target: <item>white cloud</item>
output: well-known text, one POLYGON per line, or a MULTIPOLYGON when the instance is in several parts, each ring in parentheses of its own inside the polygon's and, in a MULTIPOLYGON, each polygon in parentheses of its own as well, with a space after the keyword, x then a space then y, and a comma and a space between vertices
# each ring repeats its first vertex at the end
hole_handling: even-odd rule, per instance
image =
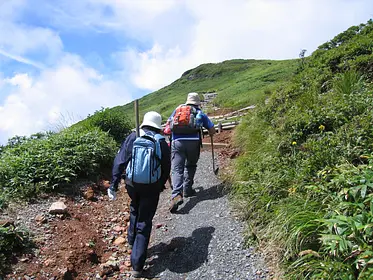
POLYGON ((22 63, 32 66, 39 69, 44 69, 45 67, 43 64, 39 63, 21 56, 20 55, 16 55, 12 54, 0 49, 0 55, 4 55, 3 56, 16 61, 22 63))
MULTIPOLYGON (((8 78, 3 81, 12 87, 11 93, 0 107, 0 142, 4 142, 9 138, 15 135, 27 135, 55 127, 60 125, 61 117, 65 117, 63 121, 79 121, 68 117, 76 114, 80 114, 79 118, 84 118, 89 114, 103 107, 110 107, 126 103, 132 100, 131 95, 123 90, 123 86, 119 83, 104 77, 91 68, 84 65, 78 57, 74 56, 66 56, 62 60, 54 69, 48 69, 41 72, 39 76, 35 77, 31 77, 25 73, 16 74, 12 78, 8 78)), ((72 123, 65 123, 66 126, 72 123)))
POLYGON ((137 87, 145 89, 158 89, 164 86, 164 77, 174 76, 174 73, 187 66, 189 66, 178 46, 172 49, 168 49, 165 51, 161 45, 156 44, 149 51, 141 52, 137 52, 133 50, 130 50, 124 53, 122 57, 124 61, 129 62, 132 67, 129 71, 131 74, 132 81, 137 87))
POLYGON ((62 28, 66 27, 71 28, 91 27, 96 29, 96 31, 106 31, 115 29, 120 30, 125 30, 130 33, 135 34, 140 31, 151 31, 154 26, 154 21, 157 17, 165 12, 170 10, 176 6, 180 5, 183 1, 167 0, 158 1, 150 0, 132 1, 134 0, 88 0, 76 1, 72 6, 70 0, 65 0, 58 3, 53 3, 53 7, 49 2, 45 3, 50 7, 52 12, 51 16, 52 22, 62 28))
POLYGON ((373 2, 366 0, 349 1, 343 0, 332 0, 328 1, 316 0, 236 0, 232 1, 220 0, 207 0, 169 1, 164 5, 159 1, 154 1, 158 6, 135 4, 143 1, 123 1, 100 0, 99 2, 112 6, 114 12, 111 16, 107 16, 105 20, 115 23, 116 28, 121 27, 126 35, 133 34, 141 38, 145 36, 152 44, 147 50, 139 50, 129 46, 122 56, 123 68, 132 65, 131 79, 138 87, 150 90, 155 90, 168 84, 178 78, 185 71, 206 62, 216 62, 236 58, 277 59, 283 59, 296 58, 301 49, 307 49, 309 54, 323 43, 349 27, 367 21, 373 14, 368 11, 373 11, 373 2))
POLYGON ((34 66, 38 68, 42 67, 41 63, 34 62, 24 57, 24 55, 31 54, 39 54, 46 63, 52 63, 58 59, 62 54, 63 44, 58 34, 54 31, 48 28, 23 24, 21 20, 22 16, 22 12, 28 2, 24 0, 0 1, 0 54, 14 60, 34 66))

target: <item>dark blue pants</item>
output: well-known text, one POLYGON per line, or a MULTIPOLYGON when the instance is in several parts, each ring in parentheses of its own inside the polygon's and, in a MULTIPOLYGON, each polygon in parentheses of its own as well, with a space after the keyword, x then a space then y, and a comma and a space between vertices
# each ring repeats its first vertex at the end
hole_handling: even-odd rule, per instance
POLYGON ((150 238, 152 227, 152 221, 156 211, 159 199, 159 191, 155 191, 137 190, 130 186, 126 186, 127 191, 131 199, 130 208, 130 225, 128 229, 128 243, 133 245, 131 256, 131 261, 133 270, 139 271, 143 269, 147 255, 147 250, 150 238))

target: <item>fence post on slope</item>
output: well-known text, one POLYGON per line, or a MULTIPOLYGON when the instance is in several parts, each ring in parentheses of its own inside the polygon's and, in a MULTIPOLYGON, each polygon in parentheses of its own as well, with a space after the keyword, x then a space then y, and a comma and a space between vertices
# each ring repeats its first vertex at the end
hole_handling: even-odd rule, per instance
POLYGON ((137 98, 134 102, 135 119, 136 133, 136 137, 139 137, 140 136, 139 129, 139 115, 138 104, 138 100, 137 98))

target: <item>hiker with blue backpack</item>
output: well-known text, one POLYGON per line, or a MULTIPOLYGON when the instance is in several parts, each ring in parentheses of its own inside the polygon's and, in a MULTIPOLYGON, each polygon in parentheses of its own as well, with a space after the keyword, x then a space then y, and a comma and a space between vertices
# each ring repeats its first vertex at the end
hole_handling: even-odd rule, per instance
POLYGON ((135 278, 140 278, 144 267, 152 226, 152 221, 157 208, 160 193, 164 188, 170 172, 170 150, 164 138, 160 133, 162 128, 161 123, 161 115, 153 111, 145 114, 143 121, 140 127, 140 137, 136 137, 135 131, 129 135, 122 144, 120 149, 115 158, 112 173, 112 182, 108 192, 109 200, 115 200, 122 173, 126 170, 125 182, 127 191, 131 199, 130 208, 130 224, 128 228, 128 245, 132 247, 131 258, 131 262, 133 270, 132 275, 135 278))
POLYGON ((194 92, 188 94, 186 103, 178 106, 171 115, 168 120, 172 132, 171 155, 171 165, 172 191, 171 204, 169 209, 171 213, 175 213, 179 207, 183 202, 183 197, 190 197, 196 195, 196 191, 192 188, 199 158, 202 141, 201 129, 206 128, 211 138, 215 133, 214 123, 207 117, 200 108, 201 101, 198 93, 192 93, 194 92))

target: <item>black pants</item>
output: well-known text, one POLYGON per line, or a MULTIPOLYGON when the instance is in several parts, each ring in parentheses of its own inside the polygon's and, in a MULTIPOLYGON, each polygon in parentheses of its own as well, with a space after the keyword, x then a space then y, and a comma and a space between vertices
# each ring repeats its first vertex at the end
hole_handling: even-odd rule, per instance
POLYGON ((154 191, 138 190, 130 186, 126 186, 127 191, 131 199, 130 208, 130 225, 128 229, 128 240, 129 244, 133 245, 131 256, 131 261, 133 270, 139 271, 143 269, 147 255, 147 250, 150 238, 152 227, 152 221, 156 211, 159 199, 159 191, 154 191))

